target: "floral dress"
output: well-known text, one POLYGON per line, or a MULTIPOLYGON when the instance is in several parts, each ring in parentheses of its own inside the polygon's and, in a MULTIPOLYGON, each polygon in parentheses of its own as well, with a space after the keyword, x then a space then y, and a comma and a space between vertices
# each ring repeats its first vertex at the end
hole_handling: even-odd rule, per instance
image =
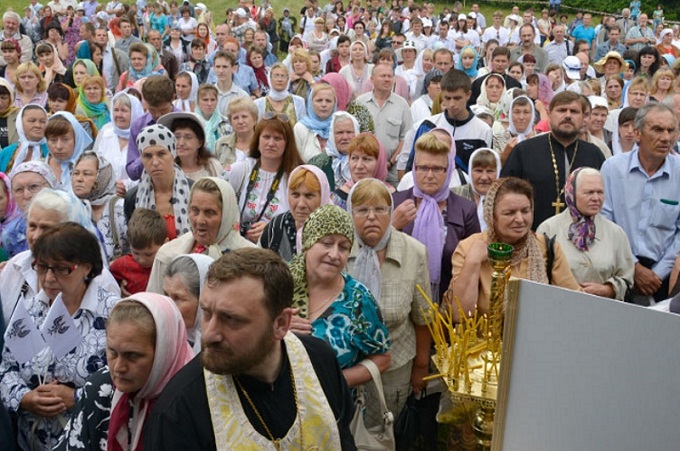
MULTIPOLYGON (((88 377, 106 364, 106 321, 112 308, 120 298, 103 288, 100 275, 91 281, 79 308, 73 316, 73 320, 82 338, 80 344, 61 359, 57 360, 48 346, 24 364, 19 364, 7 346, 3 349, 0 367, 0 393, 4 404, 8 411, 17 415, 19 432, 18 443, 20 449, 52 450, 63 431, 63 420, 67 419, 70 412, 50 418, 38 417, 20 408, 21 399, 28 393, 39 386, 39 377, 43 378, 44 384, 56 381, 76 389, 84 385, 88 377)), ((49 299, 43 291, 26 302, 26 309, 37 327, 41 327, 49 311, 49 299)))
MULTIPOLYGON (((71 24, 67 29, 64 34, 64 40, 68 47, 68 56, 64 64, 66 67, 70 67, 71 64, 75 61, 76 57, 76 52, 75 47, 77 43, 81 40, 79 33, 79 29, 81 24, 81 19, 78 17, 73 17, 71 24)), ((70 20, 70 18, 66 18, 61 22, 63 23, 70 20)))

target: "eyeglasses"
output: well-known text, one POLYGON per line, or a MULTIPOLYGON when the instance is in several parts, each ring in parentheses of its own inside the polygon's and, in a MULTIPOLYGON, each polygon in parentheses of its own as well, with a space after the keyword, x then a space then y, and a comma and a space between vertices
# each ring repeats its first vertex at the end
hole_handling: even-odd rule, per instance
POLYGON ((289 122, 289 117, 285 114, 268 111, 263 114, 263 119, 266 120, 271 120, 275 118, 283 122, 289 122))
POLYGON ((433 166, 415 165, 415 168, 416 172, 427 173, 427 172, 431 172, 434 174, 438 174, 440 175, 446 173, 447 169, 446 167, 437 166, 433 166))
POLYGON ((370 212, 373 211, 376 216, 382 216, 389 215, 391 208, 385 205, 381 205, 374 207, 362 206, 351 209, 353 214, 358 217, 365 217, 369 216, 370 212))
POLYGON ((36 271, 38 275, 45 275, 50 269, 55 277, 61 277, 69 275, 76 269, 77 269, 79 265, 65 266, 52 266, 40 263, 38 263, 34 260, 31 264, 32 269, 36 271))
POLYGON ((44 183, 41 184, 37 183, 36 184, 32 184, 27 186, 22 186, 12 189, 12 191, 15 196, 23 196, 26 191, 30 194, 34 194, 41 190, 41 189, 47 185, 44 183))

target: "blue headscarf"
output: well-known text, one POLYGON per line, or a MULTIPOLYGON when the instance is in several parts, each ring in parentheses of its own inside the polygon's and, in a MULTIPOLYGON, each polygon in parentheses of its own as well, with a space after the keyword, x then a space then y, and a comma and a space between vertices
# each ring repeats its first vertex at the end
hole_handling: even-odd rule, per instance
POLYGON ((161 66, 158 70, 154 70, 160 65, 160 59, 158 53, 153 46, 149 44, 145 44, 148 51, 145 67, 140 71, 135 70, 130 64, 128 75, 129 80, 135 82, 153 75, 162 75, 164 71, 161 66))
MULTIPOLYGON (((307 115, 299 121, 301 123, 306 126, 309 130, 313 132, 322 138, 328 140, 330 133, 330 128, 333 116, 332 112, 326 119, 320 119, 314 110, 312 101, 314 94, 320 91, 312 89, 308 95, 307 104, 307 115)), ((333 114, 337 109, 337 98, 336 96, 333 114)), ((335 97, 335 91, 333 88, 332 90, 335 97)))
POLYGON ((92 143, 92 138, 85 130, 72 113, 68 112, 62 111, 54 114, 48 119, 48 123, 56 117, 62 117, 69 121, 74 133, 75 139, 73 154, 68 159, 59 161, 62 172, 60 184, 60 188, 68 192, 72 192, 71 183, 71 172, 77 160, 86 148, 87 149, 92 143))
POLYGON ((476 50, 471 46, 465 46, 461 51, 458 57, 456 68, 460 70, 465 72, 468 76, 472 78, 476 78, 478 74, 478 62, 479 56, 476 50), (466 49, 471 49, 474 53, 474 60, 471 68, 467 69, 464 69, 462 63, 462 56, 466 49))

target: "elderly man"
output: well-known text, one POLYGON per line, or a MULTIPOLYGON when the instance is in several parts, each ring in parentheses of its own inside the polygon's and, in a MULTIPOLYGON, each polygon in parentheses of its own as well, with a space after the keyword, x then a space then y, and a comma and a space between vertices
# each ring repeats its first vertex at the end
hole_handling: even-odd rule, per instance
POLYGON ((536 62, 535 71, 543 73, 548 63, 548 56, 545 50, 535 44, 536 31, 534 26, 530 23, 526 23, 520 27, 519 32, 521 44, 511 50, 511 61, 517 61, 522 55, 529 54, 535 56, 536 62))
POLYGON ((566 33, 565 26, 561 24, 557 24, 552 28, 553 40, 545 45, 543 48, 548 56, 548 64, 560 64, 573 52, 573 45, 570 40, 565 39, 566 33))
POLYGON ((161 61, 161 65, 165 68, 168 77, 174 80, 179 70, 179 64, 176 57, 173 52, 163 46, 161 34, 158 30, 150 30, 147 35, 148 43, 152 45, 157 52, 161 61))
POLYGON ((675 259, 680 252, 680 199, 677 188, 680 183, 680 159, 669 155, 677 138, 678 120, 672 109, 665 104, 648 103, 639 110, 635 119, 635 131, 638 149, 612 157, 602 167, 606 195, 602 214, 623 228, 628 237, 635 260, 634 302, 648 306, 652 298, 658 302, 668 296, 668 281, 675 259))
POLYGON ((656 38, 651 27, 648 26, 648 16, 643 13, 638 17, 638 25, 631 28, 626 35, 625 40, 626 46, 631 50, 639 51, 646 46, 652 46, 656 45, 656 38))
MULTIPOLYGON (((21 18, 16 12, 8 11, 3 14, 3 29, 0 35, 0 41, 11 39, 18 41, 21 47, 21 51, 20 62, 26 62, 31 60, 33 56, 33 44, 29 36, 21 34, 19 30, 21 18)), ((7 66, 3 56, 0 53, 0 66, 7 66)))
POLYGON ((584 110, 579 95, 571 91, 564 91, 555 96, 549 105, 549 116, 550 132, 522 141, 513 148, 501 172, 502 177, 513 176, 525 179, 531 183, 534 189, 535 200, 533 229, 535 230, 543 221, 559 213, 566 207, 563 196, 566 179, 570 172, 579 167, 586 166, 599 169, 605 159, 599 148, 593 144, 578 139, 583 126, 584 110))
POLYGON ((635 25, 634 21, 630 17, 630 9, 625 7, 622 11, 622 17, 616 21, 616 25, 618 25, 621 31, 621 35, 625 37, 630 29, 635 25))
POLYGON ((240 449, 297 449, 352 450, 356 449, 349 427, 354 409, 352 399, 334 353, 326 343, 311 336, 295 335, 289 331, 292 317, 293 279, 285 262, 271 251, 254 248, 237 250, 226 254, 211 265, 200 300, 202 314, 202 352, 175 375, 161 394, 144 428, 144 450, 149 451, 240 449))
POLYGON ((396 160, 402 148, 405 135, 412 128, 412 119, 408 103, 401 97, 393 92, 394 76, 394 70, 392 65, 382 63, 374 66, 371 76, 371 80, 374 86, 373 90, 358 97, 357 101, 367 107, 373 118, 376 131, 375 135, 384 146, 387 153, 389 174, 387 179, 388 183, 397 184, 396 160))

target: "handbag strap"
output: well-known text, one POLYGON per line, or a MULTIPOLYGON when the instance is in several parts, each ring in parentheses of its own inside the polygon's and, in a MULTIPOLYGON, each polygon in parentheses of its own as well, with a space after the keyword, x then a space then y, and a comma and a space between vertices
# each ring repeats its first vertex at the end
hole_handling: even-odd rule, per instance
POLYGON ((374 382, 379 396, 381 412, 382 412, 385 420, 388 424, 392 424, 394 421, 394 417, 392 413, 388 411, 385 399, 384 392, 381 375, 379 370, 376 364, 372 360, 368 359, 365 359, 357 363, 363 366, 369 371, 374 382))

